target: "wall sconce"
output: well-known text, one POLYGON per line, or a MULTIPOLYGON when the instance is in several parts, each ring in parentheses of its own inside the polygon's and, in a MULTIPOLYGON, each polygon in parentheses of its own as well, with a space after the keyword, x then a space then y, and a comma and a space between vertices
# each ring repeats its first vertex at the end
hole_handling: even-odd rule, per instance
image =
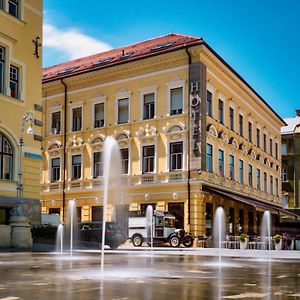
POLYGON ((34 53, 33 53, 36 58, 39 58, 40 57, 39 48, 43 45, 38 41, 40 41, 40 37, 38 35, 36 38, 32 40, 33 43, 35 48, 34 49, 34 53))
POLYGON ((179 199, 178 198, 178 194, 179 193, 175 192, 172 194, 172 198, 175 200, 179 199))
POLYGON ((144 201, 149 201, 151 197, 150 194, 145 194, 144 199, 146 200, 144 201))

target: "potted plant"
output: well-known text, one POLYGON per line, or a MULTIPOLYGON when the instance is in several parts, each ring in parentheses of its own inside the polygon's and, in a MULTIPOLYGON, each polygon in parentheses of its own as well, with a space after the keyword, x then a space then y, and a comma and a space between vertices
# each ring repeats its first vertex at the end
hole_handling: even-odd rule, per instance
POLYGON ((248 239, 248 235, 246 233, 242 233, 239 237, 240 247, 240 249, 245 250, 247 249, 248 239))
POLYGON ((275 234, 277 235, 273 236, 273 240, 275 244, 275 250, 281 250, 282 248, 282 236, 279 234, 275 234))

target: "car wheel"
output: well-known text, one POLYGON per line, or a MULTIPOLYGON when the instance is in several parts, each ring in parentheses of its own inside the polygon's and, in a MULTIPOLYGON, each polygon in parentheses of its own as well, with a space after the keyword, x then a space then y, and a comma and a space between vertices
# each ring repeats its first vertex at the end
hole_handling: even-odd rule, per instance
POLYGON ((143 237, 139 234, 134 234, 136 235, 133 235, 131 239, 134 246, 136 247, 140 247, 142 245, 143 241, 143 237))
POLYGON ((169 242, 172 247, 179 247, 180 243, 180 238, 176 235, 174 235, 170 237, 169 242))
POLYGON ((191 235, 188 235, 184 237, 183 241, 183 245, 186 247, 192 247, 193 243, 193 239, 191 235))

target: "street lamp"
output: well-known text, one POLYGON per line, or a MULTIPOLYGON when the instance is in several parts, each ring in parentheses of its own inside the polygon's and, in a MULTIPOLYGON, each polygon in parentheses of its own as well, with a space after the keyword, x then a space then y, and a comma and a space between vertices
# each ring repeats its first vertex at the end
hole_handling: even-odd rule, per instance
POLYGON ((26 111, 22 117, 21 122, 21 131, 19 143, 19 147, 18 166, 18 177, 16 189, 17 189, 17 203, 15 208, 13 209, 12 214, 14 216, 27 216, 27 214, 24 209, 23 204, 23 194, 22 173, 22 151, 24 143, 24 136, 26 124, 28 124, 28 127, 26 131, 27 134, 33 134, 33 128, 32 128, 34 120, 34 113, 30 110, 26 111))

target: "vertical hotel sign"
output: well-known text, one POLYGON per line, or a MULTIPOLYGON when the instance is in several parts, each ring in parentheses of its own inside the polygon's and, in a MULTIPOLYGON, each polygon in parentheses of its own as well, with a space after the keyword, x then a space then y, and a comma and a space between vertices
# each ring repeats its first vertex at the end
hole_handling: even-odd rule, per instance
POLYGON ((206 107, 205 109, 206 101, 204 101, 206 94, 206 69, 205 65, 200 62, 190 64, 189 70, 189 81, 190 93, 189 97, 190 113, 189 119, 190 125, 189 137, 190 141, 190 170, 199 170, 205 169, 205 155, 206 133, 205 129, 206 121, 206 107))

